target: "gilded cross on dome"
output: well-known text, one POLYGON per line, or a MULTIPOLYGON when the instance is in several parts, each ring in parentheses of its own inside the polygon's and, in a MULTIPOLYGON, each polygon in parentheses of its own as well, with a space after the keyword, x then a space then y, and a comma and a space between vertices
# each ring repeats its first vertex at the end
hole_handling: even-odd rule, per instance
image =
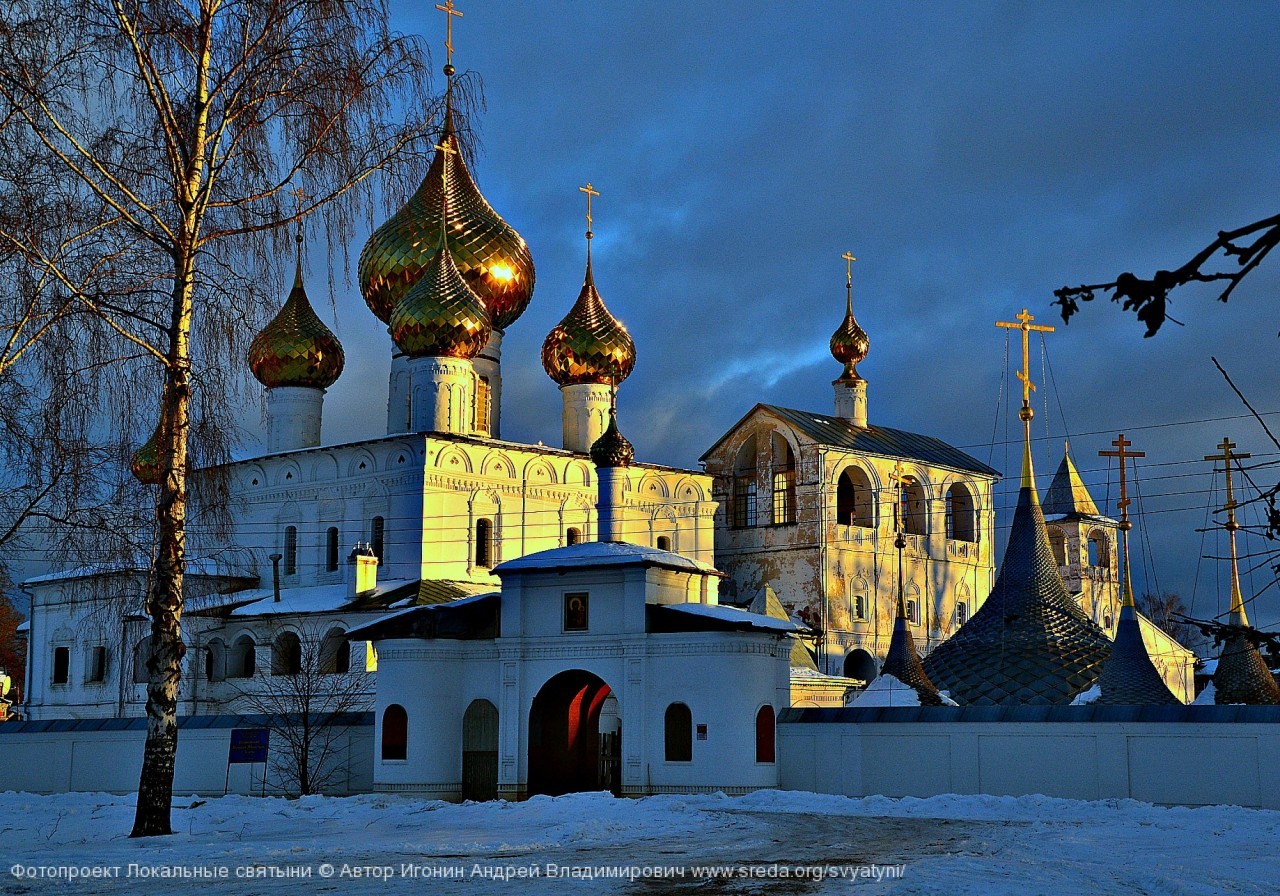
POLYGON ((1115 457, 1119 459, 1120 469, 1120 477, 1119 481, 1120 497, 1117 506, 1122 516, 1120 529, 1125 530, 1132 528, 1128 518, 1128 508, 1131 503, 1127 493, 1126 461, 1130 458, 1139 458, 1146 457, 1145 452, 1127 450, 1133 443, 1125 438, 1122 432, 1111 444, 1118 450, 1111 451, 1103 450, 1098 452, 1100 457, 1115 457))
POLYGON ((847 285, 851 290, 852 280, 852 263, 857 260, 855 256, 853 256, 851 252, 847 251, 841 255, 842 259, 846 260, 847 266, 847 285))
POLYGON ((452 21, 454 17, 464 17, 463 13, 455 8, 453 0, 448 0, 443 4, 436 4, 436 9, 446 13, 446 38, 445 45, 447 52, 447 65, 451 67, 451 59, 454 48, 452 42, 452 21))
POLYGON ((1030 393, 1037 388, 1031 380, 1029 362, 1029 335, 1030 331, 1047 332, 1054 332, 1054 327, 1032 323, 1034 317, 1025 307, 1016 317, 1016 322, 996 321, 996 327, 1021 330, 1022 354, 1022 369, 1016 373, 1023 386, 1023 406, 1019 416, 1028 424, 1033 414, 1030 403, 1030 393))
POLYGON ((592 228, 593 224, 592 209, 592 198, 600 196, 600 192, 594 189, 592 184, 589 182, 584 186, 579 186, 579 191, 585 194, 587 202, 586 206, 587 238, 589 239, 593 237, 592 228))

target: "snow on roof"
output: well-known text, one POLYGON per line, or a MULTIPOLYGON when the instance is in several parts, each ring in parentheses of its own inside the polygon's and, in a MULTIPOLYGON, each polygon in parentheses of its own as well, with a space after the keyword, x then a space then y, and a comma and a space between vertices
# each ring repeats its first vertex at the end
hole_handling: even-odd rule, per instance
MULTIPOLYGON (((349 593, 347 583, 336 583, 327 585, 282 589, 280 602, 275 602, 273 589, 268 588, 237 596, 237 600, 248 602, 232 611, 231 616, 259 616, 310 613, 333 612, 343 608, 353 600, 349 593)), ((359 596, 364 598, 411 584, 411 580, 389 580, 378 583, 377 589, 359 596)))
POLYGON ((584 542, 577 544, 534 553, 501 564, 492 571, 500 575, 511 572, 572 567, 642 565, 652 565, 681 570, 719 574, 714 568, 677 553, 629 543, 611 542, 584 542))
MULTIPOLYGON (((858 707, 921 706, 920 699, 917 691, 891 674, 882 674, 875 679, 862 691, 845 705, 858 707)), ((942 693, 943 705, 954 706, 957 704, 942 693)))
POLYGON ((735 624, 746 624, 755 629, 788 633, 797 633, 807 630, 804 626, 794 622, 752 612, 729 606, 694 603, 682 603, 678 604, 663 604, 664 608, 735 624))
POLYGON ((21 633, 30 631, 30 621, 26 620, 18 625, 16 628, 16 632, 21 633))
MULTIPOLYGON (((25 579, 23 585, 42 584, 97 576, 127 574, 147 575, 150 571, 150 564, 140 563, 117 563, 85 565, 25 579)), ((239 578, 257 578, 252 572, 207 559, 188 560, 185 566, 185 574, 191 576, 219 577, 232 579, 239 578)))

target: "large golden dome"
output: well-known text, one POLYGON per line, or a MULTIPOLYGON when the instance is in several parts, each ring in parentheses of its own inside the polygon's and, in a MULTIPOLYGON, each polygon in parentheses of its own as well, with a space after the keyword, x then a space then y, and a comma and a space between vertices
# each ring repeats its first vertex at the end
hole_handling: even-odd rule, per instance
POLYGON ((253 374, 267 388, 288 386, 326 389, 334 383, 343 371, 345 360, 343 348, 337 338, 316 315, 306 295, 299 266, 293 287, 280 311, 253 340, 247 359, 253 374))
POLYGON ((545 339, 542 350, 542 363, 549 377, 561 386, 577 384, 619 384, 629 376, 635 366, 636 354, 634 341, 624 326, 608 312, 595 286, 589 256, 584 285, 574 306, 561 322, 554 327, 545 339))
POLYGON ((447 241, 438 235, 439 245, 414 285, 394 308, 389 321, 392 337, 400 351, 411 358, 430 357, 450 357, 473 360, 487 343, 492 329, 490 317, 483 302, 465 281, 455 262, 447 241))
POLYGON ((830 351, 834 358, 845 366, 841 379, 854 379, 859 377, 855 366, 867 356, 869 349, 869 337, 853 316, 851 302, 851 286, 847 293, 847 304, 845 317, 838 329, 832 335, 830 341, 830 351))
POLYGON ((373 233, 363 249, 358 264, 359 283, 366 302, 377 318, 389 323, 393 309, 418 279, 439 243, 441 183, 449 184, 450 246, 458 271, 485 304, 493 327, 502 331, 522 315, 533 294, 535 274, 530 252, 523 238, 494 211, 477 188, 462 157, 454 127, 451 101, 447 99, 442 139, 456 151, 449 153, 437 151, 424 181, 405 205, 373 233), (448 165, 447 182, 443 176, 448 165))

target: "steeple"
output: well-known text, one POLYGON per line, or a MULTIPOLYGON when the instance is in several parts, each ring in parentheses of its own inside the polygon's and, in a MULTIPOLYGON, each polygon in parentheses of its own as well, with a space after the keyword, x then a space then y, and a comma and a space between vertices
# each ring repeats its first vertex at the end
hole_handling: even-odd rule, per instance
POLYGON ((541 358, 546 374, 560 386, 563 399, 563 448, 580 453, 588 452, 605 429, 612 388, 624 381, 634 369, 637 354, 634 341, 624 326, 608 310, 598 292, 594 280, 591 250, 593 236, 592 198, 601 194, 589 183, 579 189, 587 198, 586 267, 583 287, 577 300, 568 313, 549 333, 543 343, 541 358))
POLYGON ((1247 453, 1234 452, 1235 444, 1225 437, 1218 447, 1223 453, 1204 457, 1206 461, 1223 461, 1226 480, 1226 503, 1224 507, 1227 517, 1224 527, 1228 533, 1230 561, 1230 606, 1229 625, 1236 629, 1224 640, 1213 680, 1215 704, 1280 705, 1280 689, 1257 648, 1243 629, 1249 625, 1239 579, 1236 533, 1240 527, 1235 512, 1238 505, 1234 498, 1233 463, 1251 456, 1247 453))
POLYGON ((1125 450, 1132 444, 1121 434, 1112 443, 1116 451, 1099 451, 1099 457, 1117 457, 1120 467, 1120 498, 1117 506, 1121 510, 1120 530, 1122 534, 1122 598, 1117 627, 1110 654, 1103 666, 1098 682, 1100 694, 1095 703, 1106 705, 1182 704, 1180 700, 1172 693, 1151 660, 1144 642, 1134 600, 1131 577, 1129 533, 1132 528, 1128 511, 1130 503, 1127 490, 1126 461, 1131 458, 1145 457, 1145 453, 1125 450))
POLYGON ((1043 510, 1046 516, 1101 516, 1097 506, 1084 483, 1071 457, 1068 443, 1064 448, 1063 458, 1055 473, 1043 504, 1043 510))
POLYGON ((627 469, 634 459, 634 448, 620 431, 617 424, 616 399, 616 390, 612 390, 608 427, 590 448, 590 456, 597 469, 597 501, 598 539, 603 542, 623 542, 623 497, 627 480, 627 469))
POLYGON ((1065 704, 1096 681, 1111 646, 1104 632, 1087 617, 1066 591, 1053 556, 1034 479, 1029 428, 1033 415, 1029 394, 1035 387, 1031 381, 1027 341, 1030 330, 1051 331, 1049 327, 1030 324, 1034 318, 1024 309, 1017 322, 997 324, 1022 331, 1023 365, 1017 375, 1023 384, 1023 404, 1018 416, 1025 423, 1021 483, 1007 548, 990 596, 968 622, 926 658, 924 668, 934 683, 961 704, 1065 704))
POLYGON ((852 309, 852 263, 857 259, 847 250, 841 257, 846 263, 846 314, 841 324, 831 337, 829 345, 833 357, 844 366, 841 376, 832 382, 835 392, 835 415, 851 421, 854 425, 863 428, 867 428, 867 382, 857 373, 856 364, 865 359, 869 349, 869 338, 854 317, 852 309))

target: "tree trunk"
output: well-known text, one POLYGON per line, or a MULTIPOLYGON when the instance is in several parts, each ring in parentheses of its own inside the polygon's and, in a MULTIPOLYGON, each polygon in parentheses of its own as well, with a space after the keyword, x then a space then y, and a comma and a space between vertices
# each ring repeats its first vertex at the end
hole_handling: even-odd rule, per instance
POLYGON ((132 838, 171 834, 171 803, 178 734, 177 707, 185 648, 181 632, 185 562, 185 540, 187 449, 189 426, 190 374, 189 341, 192 312, 193 266, 189 257, 179 262, 173 297, 173 322, 167 372, 161 400, 161 459, 163 474, 157 506, 157 550, 146 609, 152 620, 146 709, 147 731, 132 838))

